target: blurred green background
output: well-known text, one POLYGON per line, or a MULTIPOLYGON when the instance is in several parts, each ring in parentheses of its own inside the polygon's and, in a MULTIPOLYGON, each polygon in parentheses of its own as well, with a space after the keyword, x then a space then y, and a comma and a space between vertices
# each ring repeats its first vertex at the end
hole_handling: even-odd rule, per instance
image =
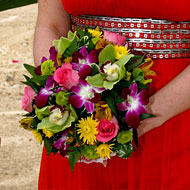
POLYGON ((37 3, 37 0, 0 0, 0 11, 4 11, 5 10, 19 7, 35 3, 37 3))

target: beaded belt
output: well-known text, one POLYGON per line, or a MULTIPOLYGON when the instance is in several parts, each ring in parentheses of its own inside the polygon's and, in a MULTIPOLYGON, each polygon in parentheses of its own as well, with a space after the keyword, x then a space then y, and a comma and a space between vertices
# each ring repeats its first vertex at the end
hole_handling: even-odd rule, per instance
POLYGON ((85 15, 81 16, 72 16, 72 28, 75 32, 76 27, 83 28, 87 26, 94 29, 97 25, 102 30, 106 30, 118 33, 126 37, 129 45, 129 48, 133 51, 144 53, 149 57, 154 59, 171 58, 183 58, 190 57, 190 21, 186 22, 173 22, 166 20, 141 19, 131 18, 118 18, 114 17, 92 16, 85 15))

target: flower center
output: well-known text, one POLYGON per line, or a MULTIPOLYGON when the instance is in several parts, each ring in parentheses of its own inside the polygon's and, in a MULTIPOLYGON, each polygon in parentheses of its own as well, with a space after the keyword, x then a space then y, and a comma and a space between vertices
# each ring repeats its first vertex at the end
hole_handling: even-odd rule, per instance
POLYGON ((134 110, 138 107, 139 103, 137 99, 135 99, 131 96, 128 96, 127 101, 128 99, 128 102, 130 105, 129 109, 134 110))

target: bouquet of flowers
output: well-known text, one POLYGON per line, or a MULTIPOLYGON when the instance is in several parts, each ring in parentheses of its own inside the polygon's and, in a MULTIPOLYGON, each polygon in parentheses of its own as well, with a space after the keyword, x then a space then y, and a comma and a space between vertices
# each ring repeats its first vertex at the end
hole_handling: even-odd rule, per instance
POLYGON ((41 144, 43 141, 48 154, 58 152, 63 156, 67 157, 73 171, 76 162, 81 160, 87 162, 96 161, 103 162, 112 156, 116 155, 122 158, 128 158, 134 150, 134 145, 138 145, 138 136, 137 131, 140 121, 153 115, 146 113, 145 107, 149 101, 148 92, 148 85, 153 80, 148 77, 156 74, 150 68, 153 63, 151 59, 147 59, 142 55, 137 55, 131 54, 127 46, 125 37, 118 34, 107 31, 101 32, 98 27, 94 29, 86 29, 82 30, 78 28, 76 32, 68 31, 68 38, 62 37, 58 40, 53 40, 53 47, 50 48, 50 54, 49 58, 43 57, 41 63, 37 68, 30 65, 24 64, 26 70, 31 74, 30 78, 24 74, 26 86, 24 90, 24 96, 22 100, 22 108, 28 112, 20 122, 20 126, 32 132, 34 136, 41 144))

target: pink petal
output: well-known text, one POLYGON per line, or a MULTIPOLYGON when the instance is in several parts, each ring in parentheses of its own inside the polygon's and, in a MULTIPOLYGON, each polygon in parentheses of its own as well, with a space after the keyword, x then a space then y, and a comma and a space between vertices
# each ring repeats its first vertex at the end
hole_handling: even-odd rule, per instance
POLYGON ((94 110, 94 104, 90 102, 85 102, 85 106, 88 112, 92 114, 94 110))
POLYGON ((86 57, 87 59, 88 54, 87 50, 85 46, 83 46, 80 51, 80 52, 86 60, 86 57))
POLYGON ((138 87, 136 83, 132 83, 134 84, 131 84, 129 90, 130 88, 131 92, 130 96, 132 96, 135 100, 136 98, 138 87))

